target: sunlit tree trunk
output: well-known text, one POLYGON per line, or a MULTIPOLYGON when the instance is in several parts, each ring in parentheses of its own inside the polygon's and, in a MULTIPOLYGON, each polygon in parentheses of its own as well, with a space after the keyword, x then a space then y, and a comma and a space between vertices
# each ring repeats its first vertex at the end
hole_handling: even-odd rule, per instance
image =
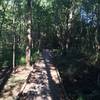
POLYGON ((27 27, 27 41, 28 39, 27 43, 28 41, 26 48, 26 65, 29 66, 30 64, 31 58, 31 54, 32 40, 32 0, 27 0, 28 14, 27 27))
MULTIPOLYGON (((16 33, 15 20, 15 15, 13 15, 13 71, 15 71, 16 63, 16 58, 15 60, 16 56, 16 35, 15 31, 16 33)), ((16 9, 15 8, 14 3, 15 5, 15 0, 13 3, 13 14, 14 14, 16 9)))
POLYGON ((67 25, 67 29, 68 33, 67 37, 66 41, 67 39, 66 46, 67 50, 69 47, 70 39, 72 32, 72 23, 73 25, 72 21, 74 16, 73 13, 75 9, 74 8, 74 4, 71 5, 73 6, 69 9, 69 13, 67 25))
POLYGON ((14 32, 14 36, 13 45, 13 69, 15 69, 15 55, 16 57, 15 52, 15 34, 14 32))

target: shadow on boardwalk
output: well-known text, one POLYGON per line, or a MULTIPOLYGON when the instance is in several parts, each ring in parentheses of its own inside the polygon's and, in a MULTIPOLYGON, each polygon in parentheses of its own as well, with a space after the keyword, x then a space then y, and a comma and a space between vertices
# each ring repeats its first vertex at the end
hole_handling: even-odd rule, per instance
MULTIPOLYGON (((61 100, 60 88, 59 90, 60 86, 60 82, 59 84, 54 83, 56 82, 54 81, 50 71, 52 66, 53 67, 55 67, 51 65, 53 65, 52 62, 52 56, 49 50, 44 50, 43 52, 43 56, 44 60, 47 70, 46 70, 48 74, 49 85, 51 90, 51 95, 53 100, 61 100)), ((58 81, 60 81, 59 79, 58 81)), ((54 69, 55 71, 55 68, 54 69)))
POLYGON ((33 69, 30 73, 27 79, 25 84, 24 85, 22 90, 21 88, 21 92, 18 95, 17 100, 64 100, 66 99, 62 99, 60 86, 60 82, 57 77, 57 75, 55 73, 56 72, 55 69, 56 70, 54 66, 52 66, 51 59, 51 55, 49 51, 50 50, 44 50, 42 54, 43 55, 40 60, 35 63, 33 67, 33 69), (57 81, 58 82, 54 81, 54 76, 56 75, 56 78, 55 78, 57 81), (51 72, 52 71, 53 71, 54 69, 54 73, 53 75, 51 72))

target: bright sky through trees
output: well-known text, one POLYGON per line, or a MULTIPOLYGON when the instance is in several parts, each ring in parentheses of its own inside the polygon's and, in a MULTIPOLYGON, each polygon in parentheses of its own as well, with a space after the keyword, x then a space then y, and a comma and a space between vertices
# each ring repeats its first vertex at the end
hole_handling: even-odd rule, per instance
POLYGON ((85 10, 81 9, 80 11, 81 19, 87 23, 93 23, 91 24, 96 25, 96 14, 91 12, 92 13, 87 13, 85 10))

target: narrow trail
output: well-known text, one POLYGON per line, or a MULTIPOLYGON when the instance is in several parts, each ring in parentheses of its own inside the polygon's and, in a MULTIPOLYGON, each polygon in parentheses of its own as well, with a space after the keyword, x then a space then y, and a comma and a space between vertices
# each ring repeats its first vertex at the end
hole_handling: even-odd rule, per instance
POLYGON ((55 66, 53 66, 52 61, 51 57, 52 58, 51 54, 49 50, 43 50, 42 57, 34 64, 33 68, 28 76, 26 81, 23 85, 18 96, 17 100, 65 100, 63 95, 63 91, 60 86, 60 81, 57 70, 56 70, 55 66))

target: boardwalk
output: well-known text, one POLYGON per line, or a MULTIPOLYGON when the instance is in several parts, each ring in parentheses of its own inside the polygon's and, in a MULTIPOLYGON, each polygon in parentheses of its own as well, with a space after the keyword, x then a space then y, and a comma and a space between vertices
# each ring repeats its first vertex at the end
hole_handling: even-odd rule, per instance
POLYGON ((51 55, 49 51, 48 50, 44 50, 43 53, 43 55, 40 60, 39 60, 34 64, 33 68, 28 77, 26 81, 23 85, 23 86, 20 91, 19 95, 17 99, 20 100, 66 100, 63 97, 63 92, 60 86, 60 79, 58 73, 58 72, 51 62, 52 62, 51 59, 51 55))

